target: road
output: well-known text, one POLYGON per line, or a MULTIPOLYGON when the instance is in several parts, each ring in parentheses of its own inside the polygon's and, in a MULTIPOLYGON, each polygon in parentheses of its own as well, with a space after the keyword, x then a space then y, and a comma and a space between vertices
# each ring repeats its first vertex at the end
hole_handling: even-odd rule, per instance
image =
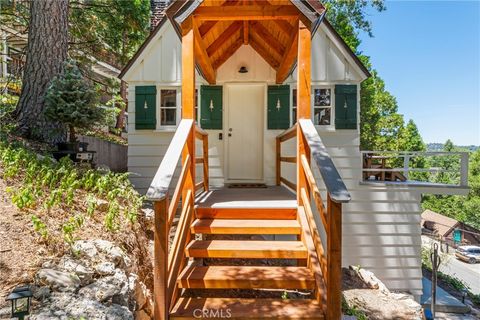
POLYGON ((441 265, 439 270, 444 273, 455 277, 461 280, 469 286, 471 291, 476 294, 480 294, 480 263, 474 264, 470 264, 456 259, 454 255, 449 255, 441 265))

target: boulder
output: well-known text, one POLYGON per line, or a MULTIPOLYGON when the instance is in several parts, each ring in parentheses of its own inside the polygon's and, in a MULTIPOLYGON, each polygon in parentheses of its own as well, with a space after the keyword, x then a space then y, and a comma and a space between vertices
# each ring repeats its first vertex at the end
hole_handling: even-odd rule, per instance
POLYGON ((107 309, 106 316, 105 320, 132 320, 134 319, 133 314, 127 307, 118 305, 119 304, 113 304, 107 309))
POLYGON ((41 287, 33 285, 32 287, 31 285, 31 289, 33 296, 33 298, 39 301, 42 301, 50 297, 51 295, 51 291, 49 287, 47 286, 41 286, 41 287))
POLYGON ((78 276, 74 274, 62 271, 51 269, 44 269, 39 270, 36 275, 36 280, 37 284, 47 286, 56 291, 75 291, 80 286, 81 282, 78 276))
POLYGON ((29 319, 33 320, 70 319, 104 320, 106 318, 107 308, 99 302, 81 297, 68 293, 53 293, 47 304, 46 302, 39 309, 33 310, 29 319))
POLYGON ((94 240, 94 244, 99 251, 104 254, 107 259, 114 262, 116 266, 123 267, 123 268, 131 266, 131 261, 120 248, 109 241, 98 239, 100 240, 94 240))
POLYGON ((86 263, 78 260, 74 260, 71 256, 63 256, 60 260, 57 266, 58 269, 72 273, 76 274, 80 280, 82 286, 91 283, 92 279, 93 279, 94 273, 93 269, 86 267, 86 263))
POLYGON ((74 252, 75 252, 82 256, 87 257, 91 259, 98 255, 98 251, 94 243, 95 242, 84 240, 79 240, 74 243, 72 248, 74 252))
POLYGON ((104 262, 99 263, 94 266, 94 269, 97 274, 103 276, 110 275, 114 274, 116 270, 115 265, 113 262, 108 261, 104 261, 104 262))
POLYGON ((117 269, 114 275, 101 278, 87 286, 84 287, 79 290, 79 294, 89 299, 95 300, 100 302, 104 302, 110 299, 114 296, 125 296, 128 291, 128 282, 127 277, 123 271, 117 269))

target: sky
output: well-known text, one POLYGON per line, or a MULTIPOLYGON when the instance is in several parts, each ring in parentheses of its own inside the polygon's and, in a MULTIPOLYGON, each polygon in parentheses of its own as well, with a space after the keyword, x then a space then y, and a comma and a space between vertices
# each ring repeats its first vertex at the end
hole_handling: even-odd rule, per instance
POLYGON ((373 39, 366 34, 361 34, 362 43, 359 49, 366 55, 370 56, 373 66, 384 80, 388 91, 397 98, 400 113, 404 115, 406 121, 413 119, 426 143, 437 142, 443 143, 449 138, 457 145, 480 145, 480 0, 470 1, 400 1, 386 0, 387 10, 382 12, 370 10, 367 16, 373 25, 373 39))

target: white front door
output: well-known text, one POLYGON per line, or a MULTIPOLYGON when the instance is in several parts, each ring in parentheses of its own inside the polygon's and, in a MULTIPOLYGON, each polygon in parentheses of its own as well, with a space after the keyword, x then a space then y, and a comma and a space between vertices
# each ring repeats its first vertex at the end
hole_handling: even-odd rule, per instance
POLYGON ((226 86, 227 124, 225 134, 226 139, 227 161, 227 178, 228 182, 261 182, 263 179, 263 141, 264 137, 263 124, 265 86, 262 84, 230 84, 226 86))

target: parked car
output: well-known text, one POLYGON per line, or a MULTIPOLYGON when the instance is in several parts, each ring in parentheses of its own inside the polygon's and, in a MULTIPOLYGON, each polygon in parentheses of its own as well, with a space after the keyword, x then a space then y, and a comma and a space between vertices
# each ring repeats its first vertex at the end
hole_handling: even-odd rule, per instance
POLYGON ((473 264, 477 262, 480 262, 480 247, 478 246, 473 246, 469 245, 471 246, 459 246, 456 251, 456 255, 457 259, 468 262, 473 264))

